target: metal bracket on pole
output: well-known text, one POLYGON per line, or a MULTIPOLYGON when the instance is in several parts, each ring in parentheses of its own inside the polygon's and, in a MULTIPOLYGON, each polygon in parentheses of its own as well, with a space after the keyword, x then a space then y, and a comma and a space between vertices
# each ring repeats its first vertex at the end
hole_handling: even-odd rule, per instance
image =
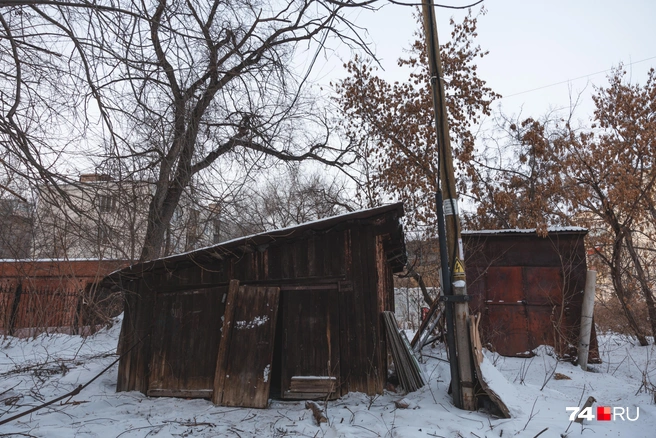
POLYGON ((440 295, 439 300, 445 302, 449 302, 460 303, 467 302, 471 301, 471 296, 469 295, 452 295, 450 296, 441 296, 440 295))

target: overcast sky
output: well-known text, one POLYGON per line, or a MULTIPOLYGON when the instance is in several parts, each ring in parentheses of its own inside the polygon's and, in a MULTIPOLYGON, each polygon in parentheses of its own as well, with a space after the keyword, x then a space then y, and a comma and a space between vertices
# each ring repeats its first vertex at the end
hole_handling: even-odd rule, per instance
MULTIPOLYGON (((584 90, 583 100, 576 114, 579 119, 586 120, 594 109, 590 97, 594 85, 605 85, 608 70, 622 62, 634 81, 644 83, 648 69, 656 64, 656 0, 628 0, 624 2, 601 0, 487 0, 483 2, 488 14, 479 18, 478 43, 491 54, 479 61, 479 74, 497 92, 505 96, 498 103, 506 114, 515 114, 521 111, 524 116, 539 116, 551 109, 569 107, 570 88, 574 93, 584 90)), ((405 75, 396 66, 396 61, 409 46, 418 25, 412 16, 414 8, 387 4, 377 12, 357 11, 351 15, 353 21, 367 30, 369 39, 385 70, 380 74, 390 80, 404 79, 405 75)), ((319 82, 325 84, 345 75, 340 65, 351 55, 345 50, 338 50, 333 59, 324 59, 315 74, 319 82)), ((466 11, 437 8, 439 38, 442 43, 448 40, 450 32, 449 17, 461 21, 466 11)), ((436 0, 440 3, 460 6, 473 2, 466 0, 436 0)), ((481 4, 472 9, 478 13, 481 4)))

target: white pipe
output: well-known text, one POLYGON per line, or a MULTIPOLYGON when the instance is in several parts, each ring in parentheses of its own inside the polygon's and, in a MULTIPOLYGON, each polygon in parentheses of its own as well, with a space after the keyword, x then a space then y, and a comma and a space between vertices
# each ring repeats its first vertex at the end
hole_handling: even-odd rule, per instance
POLYGON ((587 371, 588 357, 589 353, 591 333, 593 317, 595 294, 596 271, 592 270, 587 270, 585 288, 582 307, 579 342, 578 349, 578 363, 584 371, 587 371))

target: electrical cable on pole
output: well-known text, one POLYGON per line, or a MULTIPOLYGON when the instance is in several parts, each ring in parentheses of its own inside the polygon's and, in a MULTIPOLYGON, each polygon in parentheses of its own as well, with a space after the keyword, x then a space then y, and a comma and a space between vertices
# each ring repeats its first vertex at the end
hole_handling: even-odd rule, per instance
POLYGON ((426 0, 422 5, 427 56, 429 61, 432 94, 435 114, 435 127, 437 136, 440 178, 436 195, 442 278, 443 297, 447 319, 447 344, 449 349, 452 379, 451 384, 455 406, 467 410, 477 410, 477 402, 474 392, 474 380, 472 368, 471 345, 468 327, 469 319, 468 296, 466 292, 464 257, 460 235, 460 225, 452 153, 450 142, 442 73, 433 0, 426 0), (447 198, 442 199, 444 191, 447 198))

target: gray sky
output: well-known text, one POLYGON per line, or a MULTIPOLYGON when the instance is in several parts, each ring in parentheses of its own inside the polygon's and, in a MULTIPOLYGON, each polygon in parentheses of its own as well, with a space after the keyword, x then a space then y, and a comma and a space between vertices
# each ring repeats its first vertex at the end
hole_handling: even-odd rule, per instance
MULTIPOLYGON (((479 61, 479 74, 497 92, 505 97, 498 103, 505 113, 539 116, 551 109, 568 108, 570 103, 570 88, 573 93, 584 92, 576 116, 585 121, 594 110, 590 95, 594 85, 605 85, 608 70, 622 61, 634 82, 644 83, 648 69, 656 66, 656 2, 648 0, 630 0, 623 2, 603 0, 487 0, 483 3, 488 13, 479 18, 478 43, 491 54, 479 61)), ((415 8, 387 4, 378 11, 353 11, 352 18, 355 23, 367 29, 369 38, 385 70, 379 74, 389 80, 401 80, 406 76, 396 65, 396 61, 410 45, 417 25, 412 15, 415 8)), ((315 74, 318 81, 324 84, 346 75, 340 64, 351 56, 348 51, 338 49, 335 56, 321 61, 315 74)), ((442 43, 450 37, 449 17, 461 22, 466 11, 437 8, 439 38, 442 43)), ((441 3, 460 6, 473 2, 468 0, 436 0, 441 3)), ((473 8, 476 13, 480 5, 473 8)))

